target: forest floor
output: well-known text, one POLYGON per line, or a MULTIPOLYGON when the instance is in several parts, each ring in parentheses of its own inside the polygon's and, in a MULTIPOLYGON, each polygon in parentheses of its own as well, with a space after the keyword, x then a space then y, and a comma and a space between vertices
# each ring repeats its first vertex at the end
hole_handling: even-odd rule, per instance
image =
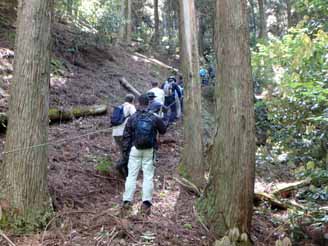
MULTIPOLYGON (((49 189, 55 210, 55 215, 48 225, 47 230, 31 235, 18 236, 9 231, 5 233, 14 241, 17 246, 58 245, 86 246, 94 245, 210 245, 213 241, 206 227, 199 222, 199 216, 194 209, 197 197, 179 185, 175 179, 178 175, 177 167, 180 161, 180 155, 183 144, 181 122, 170 128, 165 136, 161 137, 156 166, 154 204, 151 216, 145 219, 136 214, 140 205, 140 196, 141 178, 139 179, 135 196, 134 215, 126 219, 118 217, 124 185, 124 181, 111 166, 109 173, 102 173, 98 167, 102 165, 113 165, 119 157, 111 136, 108 114, 103 116, 76 119, 71 122, 62 122, 51 126, 49 130, 49 189), (65 142, 55 143, 60 140, 66 140, 65 142)), ((53 34, 55 42, 50 95, 50 107, 65 107, 104 103, 114 105, 122 101, 126 92, 117 80, 123 76, 140 91, 147 91, 151 78, 163 81, 170 72, 169 66, 135 52, 129 47, 100 47, 86 43, 76 43, 76 32, 63 25, 57 24, 53 34)), ((257 206, 253 219, 252 236, 255 245, 274 245, 275 240, 287 235, 288 225, 274 223, 275 217, 286 220, 286 211, 272 210, 267 206, 257 206)), ((0 111, 7 111, 8 90, 11 79, 13 58, 12 43, 0 40, 0 68, 1 76, 0 111)), ((264 166, 258 166, 257 187, 263 191, 270 191, 277 182, 290 181, 291 177, 283 174, 289 173, 279 166, 264 166)), ((0 152, 4 145, 4 135, 1 135, 0 152)), ((0 238, 0 245, 6 245, 6 241, 0 238)))

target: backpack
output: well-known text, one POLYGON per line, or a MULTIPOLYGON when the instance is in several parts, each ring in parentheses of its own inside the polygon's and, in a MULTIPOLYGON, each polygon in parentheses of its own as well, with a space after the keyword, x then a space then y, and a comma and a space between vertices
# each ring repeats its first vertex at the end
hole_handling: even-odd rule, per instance
POLYGON ((124 122, 126 118, 124 115, 124 109, 123 105, 119 105, 121 106, 115 106, 111 116, 111 126, 118 126, 124 123, 124 122))
POLYGON ((164 84, 164 92, 166 97, 174 95, 173 90, 173 82, 169 83, 171 82, 168 82, 164 84))
POLYGON ((135 147, 138 149, 149 149, 154 147, 156 139, 156 133, 154 124, 152 116, 152 113, 146 112, 147 113, 143 113, 137 117, 137 119, 135 129, 135 147))

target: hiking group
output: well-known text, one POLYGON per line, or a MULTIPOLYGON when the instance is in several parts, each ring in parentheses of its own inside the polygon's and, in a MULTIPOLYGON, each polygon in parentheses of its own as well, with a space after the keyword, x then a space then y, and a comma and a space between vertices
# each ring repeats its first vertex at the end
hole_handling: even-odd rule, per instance
POLYGON ((117 170, 126 178, 125 183, 125 189, 123 196, 122 212, 127 211, 131 208, 137 180, 141 168, 143 172, 142 197, 141 213, 145 215, 149 215, 151 210, 153 191, 153 180, 155 168, 154 165, 156 153, 158 148, 157 137, 158 134, 165 134, 168 126, 174 124, 178 118, 182 117, 183 107, 183 81, 180 75, 178 83, 174 76, 170 76, 160 87, 157 81, 151 81, 152 88, 146 93, 138 97, 138 104, 135 108, 135 96, 131 94, 126 95, 125 102, 121 105, 114 107, 111 117, 111 124, 113 128, 112 135, 120 153, 121 157, 116 166, 117 170))

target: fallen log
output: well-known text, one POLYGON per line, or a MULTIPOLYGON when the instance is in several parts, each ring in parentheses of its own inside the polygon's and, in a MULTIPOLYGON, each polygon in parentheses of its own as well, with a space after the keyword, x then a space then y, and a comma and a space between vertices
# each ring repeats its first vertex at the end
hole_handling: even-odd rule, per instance
POLYGON ((128 91, 136 96, 140 96, 142 94, 134 87, 123 77, 122 76, 119 80, 120 84, 128 91))
MULTIPOLYGON (((49 119, 50 123, 54 123, 60 121, 67 121, 72 120, 76 118, 90 116, 102 115, 106 113, 107 111, 107 105, 94 105, 92 106, 86 106, 74 107, 70 109, 59 109, 53 108, 49 109, 49 119)), ((0 114, 0 124, 2 128, 5 128, 7 124, 8 117, 6 113, 2 112, 0 114)))
POLYGON ((50 109, 49 112, 49 118, 50 122, 54 122, 71 120, 75 118, 90 116, 101 115, 105 114, 107 111, 107 105, 94 105, 92 106, 87 106, 75 107, 68 110, 58 109, 50 109))
POLYGON ((301 205, 293 201, 288 200, 282 201, 275 197, 274 195, 263 192, 255 192, 254 196, 255 200, 263 201, 267 201, 272 205, 278 208, 286 210, 287 209, 300 209, 304 210, 305 209, 304 206, 301 205))
POLYGON ((311 184, 312 180, 310 178, 308 179, 307 179, 290 183, 279 185, 281 187, 279 187, 271 193, 273 194, 271 195, 278 195, 282 193, 289 192, 293 190, 295 190, 306 186, 311 184))

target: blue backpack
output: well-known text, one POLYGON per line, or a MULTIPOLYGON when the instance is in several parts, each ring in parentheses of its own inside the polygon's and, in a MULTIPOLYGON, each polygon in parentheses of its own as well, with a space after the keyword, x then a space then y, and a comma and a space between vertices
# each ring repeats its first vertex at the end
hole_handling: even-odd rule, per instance
POLYGON ((138 116, 136 123, 135 130, 135 147, 138 149, 149 149, 154 147, 156 139, 156 132, 152 116, 152 113, 146 112, 148 113, 142 113, 142 114, 138 116))
POLYGON ((124 122, 126 118, 124 115, 124 109, 123 105, 119 105, 121 106, 115 106, 112 113, 111 118, 111 126, 118 126, 124 123, 124 122))

